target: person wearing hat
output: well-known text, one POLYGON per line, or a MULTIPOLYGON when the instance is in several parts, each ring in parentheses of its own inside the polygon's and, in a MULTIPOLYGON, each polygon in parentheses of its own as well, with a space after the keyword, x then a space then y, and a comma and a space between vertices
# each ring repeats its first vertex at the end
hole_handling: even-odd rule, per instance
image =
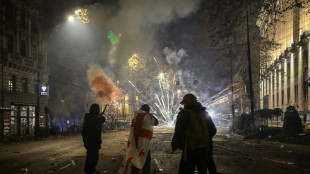
POLYGON ((127 143, 127 153, 126 157, 128 165, 128 163, 132 164, 131 170, 131 174, 138 174, 139 170, 143 170, 143 174, 149 174, 150 172, 151 166, 151 162, 150 145, 153 133, 153 126, 157 126, 158 124, 158 119, 151 114, 149 105, 145 104, 143 104, 140 109, 136 112, 131 125, 128 142, 127 143))
POLYGON ((216 167, 212 155, 212 138, 216 133, 216 128, 211 118, 206 111, 206 108, 201 105, 197 100, 196 96, 189 93, 184 96, 180 104, 184 105, 184 109, 183 107, 178 114, 174 133, 171 144, 173 153, 177 149, 182 149, 182 156, 180 162, 178 174, 194 174, 195 166, 197 166, 198 172, 200 174, 206 174, 208 169, 211 174, 217 173, 216 167), (197 133, 204 132, 203 136, 194 142, 192 129, 201 130, 197 133), (193 125, 195 121, 192 120, 198 120, 197 119, 201 121, 196 121, 198 124, 193 125))

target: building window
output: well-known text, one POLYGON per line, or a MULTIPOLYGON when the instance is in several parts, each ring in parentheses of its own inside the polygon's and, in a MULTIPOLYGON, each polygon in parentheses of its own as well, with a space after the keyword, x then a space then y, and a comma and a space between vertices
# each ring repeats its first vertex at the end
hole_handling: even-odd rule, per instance
POLYGON ((16 135, 20 136, 27 135, 34 135, 35 117, 35 106, 14 105, 13 105, 11 105, 11 125, 10 123, 11 128, 10 129, 11 135, 16 135))
POLYGON ((16 91, 16 76, 12 75, 9 77, 8 87, 9 85, 9 91, 16 91))
POLYGON ((287 103, 290 103, 290 88, 287 88, 287 99, 288 99, 287 103))
POLYGON ((283 84, 284 81, 284 69, 281 69, 281 80, 283 84))
POLYGON ((276 91, 278 94, 279 90, 279 84, 280 84, 279 80, 280 72, 279 71, 281 70, 277 69, 276 73, 277 71, 276 76, 276 91))
POLYGON ((304 96, 304 100, 307 100, 308 98, 308 82, 306 81, 304 81, 304 83, 303 87, 304 93, 303 92, 304 96))
POLYGON ((38 56, 38 64, 41 65, 42 65, 43 61, 43 56, 44 55, 40 54, 38 56))
POLYGON ((298 85, 294 85, 294 89, 295 97, 295 102, 297 102, 298 98, 298 85))
POLYGON ((37 58, 37 48, 34 44, 32 47, 32 59, 36 60, 37 58))
POLYGON ((26 56, 26 44, 25 40, 21 40, 20 49, 20 55, 24 57, 26 56))
POLYGON ((28 93, 28 79, 26 78, 22 78, 22 92, 27 93, 28 93))
POLYGON ((6 20, 9 21, 13 21, 14 19, 14 5, 12 3, 8 3, 6 7, 6 20))
POLYGON ((37 18, 34 16, 32 16, 31 21, 31 29, 32 33, 37 33, 38 29, 37 28, 37 18))
POLYGON ((27 29, 26 28, 26 13, 24 8, 22 8, 21 11, 20 20, 20 24, 21 28, 27 29))
POLYGON ((303 69, 305 73, 308 69, 308 50, 305 50, 303 53, 303 69))
POLYGON ((279 93, 277 91, 277 106, 279 106, 279 93))
POLYGON ((290 79, 290 74, 291 68, 290 67, 290 63, 288 63, 287 66, 287 78, 290 79))
POLYGON ((274 103, 275 99, 273 94, 272 97, 272 106, 275 107, 275 101, 274 103))
POLYGON ((280 99, 282 99, 281 103, 283 106, 284 102, 284 90, 282 90, 281 94, 282 92, 281 96, 282 94, 282 98, 280 99))
POLYGON ((294 62, 294 68, 295 70, 294 71, 295 75, 298 75, 298 57, 295 57, 294 62))
POLYGON ((13 53, 13 45, 14 47, 13 36, 12 35, 8 35, 7 38, 7 46, 8 52, 13 53))

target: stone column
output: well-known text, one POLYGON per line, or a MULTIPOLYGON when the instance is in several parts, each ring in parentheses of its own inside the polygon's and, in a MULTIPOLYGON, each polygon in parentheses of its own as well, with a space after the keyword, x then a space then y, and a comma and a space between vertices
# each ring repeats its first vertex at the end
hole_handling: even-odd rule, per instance
MULTIPOLYGON (((307 57, 308 61, 308 69, 307 72, 308 70, 307 74, 308 72, 308 77, 310 77, 310 69, 309 71, 310 67, 310 41, 308 41, 308 59, 307 57)), ((307 108, 304 109, 310 110, 310 104, 309 99, 310 101, 310 96, 309 87, 307 88, 308 92, 308 98, 307 96, 308 100, 308 103, 307 108)))
MULTIPOLYGON (((260 75, 260 91, 259 89, 260 93, 260 108, 258 109, 263 109, 263 104, 264 90, 264 81, 260 75)), ((261 68, 261 75, 263 73, 261 68)))
POLYGON ((290 89, 290 101, 287 102, 291 105, 294 105, 295 103, 295 93, 294 89, 295 85, 294 87, 295 83, 295 76, 294 61, 294 57, 295 53, 292 53, 290 56, 290 69, 291 67, 290 76, 290 85, 289 83, 290 89))
POLYGON ((287 76, 287 59, 284 59, 283 67, 284 69, 284 82, 283 86, 284 94, 284 106, 285 108, 288 103, 288 99, 287 101, 288 97, 287 97, 288 95, 287 90, 288 86, 287 81, 288 77, 287 76))
POLYGON ((299 111, 303 111, 304 109, 304 97, 303 93, 304 95, 303 88, 303 60, 302 56, 303 52, 302 47, 299 47, 298 52, 298 98, 297 103, 299 107, 298 108, 299 111))
POLYGON ((269 109, 273 108, 274 97, 273 99, 274 92, 273 89, 274 91, 273 82, 273 73, 271 70, 270 75, 270 86, 269 84, 270 87, 269 92, 270 90, 269 101, 269 108, 268 106, 269 109))
POLYGON ((278 102, 279 104, 278 100, 278 96, 277 98, 278 94, 278 85, 279 87, 278 83, 279 84, 277 80, 278 76, 277 71, 277 69, 275 65, 274 74, 274 80, 273 78, 274 82, 274 88, 273 86, 274 90, 274 104, 273 108, 277 108, 278 106, 278 102))
POLYGON ((278 67, 279 71, 278 72, 278 78, 279 76, 278 81, 279 86, 278 84, 279 87, 278 91, 279 99, 278 97, 279 103, 278 107, 281 108, 282 108, 282 84, 281 69, 281 62, 278 67))

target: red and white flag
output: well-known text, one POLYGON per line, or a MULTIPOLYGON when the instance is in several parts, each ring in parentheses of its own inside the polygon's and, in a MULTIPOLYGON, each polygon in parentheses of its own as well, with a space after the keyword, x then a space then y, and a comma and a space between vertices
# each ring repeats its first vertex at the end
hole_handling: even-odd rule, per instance
POLYGON ((135 115, 132 121, 130 130, 129 137, 127 144, 127 157, 126 155, 127 162, 132 164, 136 167, 140 169, 142 169, 146 160, 147 155, 150 148, 151 138, 152 140, 154 120, 152 115, 142 110, 139 110, 135 115))

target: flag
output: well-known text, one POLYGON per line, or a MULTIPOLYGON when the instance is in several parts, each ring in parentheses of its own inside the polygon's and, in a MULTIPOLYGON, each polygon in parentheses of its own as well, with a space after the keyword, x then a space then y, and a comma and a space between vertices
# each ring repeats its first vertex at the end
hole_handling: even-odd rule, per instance
POLYGON ((146 160, 147 155, 150 148, 151 138, 152 140, 153 130, 154 120, 152 115, 142 110, 139 110, 135 115, 132 121, 130 130, 129 137, 127 144, 127 153, 126 158, 128 163, 130 163, 136 167, 140 169, 142 169, 146 160))

